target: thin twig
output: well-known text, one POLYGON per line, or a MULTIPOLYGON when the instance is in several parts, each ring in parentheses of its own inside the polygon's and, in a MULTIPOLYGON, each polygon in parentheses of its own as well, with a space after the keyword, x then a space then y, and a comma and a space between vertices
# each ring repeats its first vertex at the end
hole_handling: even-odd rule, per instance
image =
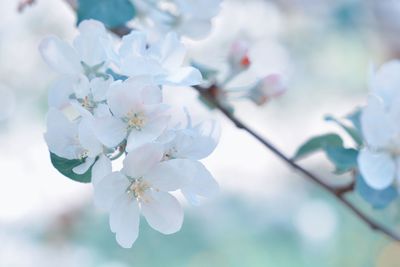
POLYGON ((345 193, 351 191, 355 184, 351 184, 343 188, 336 188, 328 184, 317 176, 302 167, 285 155, 269 141, 258 134, 242 121, 234 116, 231 112, 218 102, 210 91, 215 91, 215 88, 210 87, 205 89, 199 86, 192 87, 202 96, 208 100, 232 122, 236 127, 245 131, 248 133, 261 143, 278 157, 290 166, 301 173, 306 177, 330 193, 344 205, 348 208, 361 220, 374 230, 382 232, 390 238, 396 241, 400 241, 400 234, 384 226, 374 219, 369 217, 352 203, 345 198, 345 193))

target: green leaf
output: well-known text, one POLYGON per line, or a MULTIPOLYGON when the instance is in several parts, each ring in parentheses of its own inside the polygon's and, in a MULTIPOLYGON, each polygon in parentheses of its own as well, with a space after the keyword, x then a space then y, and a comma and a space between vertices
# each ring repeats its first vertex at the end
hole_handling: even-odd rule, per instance
POLYGON ((88 19, 93 19, 98 20, 102 22, 109 28, 115 28, 122 25, 125 25, 127 22, 135 17, 136 12, 134 7, 130 0, 78 0, 77 21, 78 25, 82 21, 88 19))
POLYGON ((327 115, 325 118, 326 121, 330 121, 334 122, 344 129, 352 138, 356 143, 359 146, 361 146, 363 142, 362 139, 360 132, 355 128, 351 127, 348 126, 343 123, 334 117, 330 115, 327 115))
POLYGON ((338 146, 332 147, 334 146, 329 146, 324 149, 329 160, 334 164, 336 168, 335 173, 340 174, 353 170, 357 168, 357 163, 358 151, 354 149, 350 148, 346 148, 338 146))
POLYGON ((90 169, 85 173, 81 175, 74 173, 72 169, 78 166, 84 162, 84 160, 71 160, 59 157, 53 153, 50 153, 51 161, 53 165, 60 173, 69 178, 75 181, 83 183, 90 183, 91 181, 91 171, 92 167, 88 168, 90 169))
POLYGON ((338 135, 336 134, 331 133, 323 135, 312 138, 309 140, 298 149, 294 157, 293 158, 294 160, 298 160, 307 156, 320 150, 325 150, 326 147, 341 147, 343 146, 343 142, 342 138, 338 135))

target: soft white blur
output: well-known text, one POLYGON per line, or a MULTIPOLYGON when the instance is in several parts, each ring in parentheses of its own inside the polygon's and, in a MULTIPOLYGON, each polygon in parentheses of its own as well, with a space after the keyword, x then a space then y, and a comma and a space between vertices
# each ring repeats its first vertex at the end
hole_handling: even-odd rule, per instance
MULTIPOLYGON (((366 83, 367 70, 370 62, 380 63, 384 59, 392 56, 392 51, 374 30, 376 26, 372 13, 365 17, 367 26, 354 34, 335 31, 324 33, 331 25, 329 20, 323 20, 336 5, 323 1, 294 1, 290 1, 226 0, 209 38, 198 42, 186 40, 192 59, 221 70, 223 76, 226 69, 225 60, 230 44, 240 37, 251 42, 250 56, 252 67, 228 85, 234 88, 247 85, 271 73, 280 73, 288 79, 288 89, 285 95, 261 108, 244 101, 235 103, 236 114, 290 156, 297 148, 306 138, 338 129, 322 119, 327 113, 342 117, 365 102, 367 92, 366 83)), ((16 12, 16 1, 0 1, 0 171, 0 239, 4 245, 0 249, 0 266, 95 266, 97 254, 88 248, 52 242, 48 245, 35 242, 30 233, 43 230, 63 216, 91 204, 92 186, 73 182, 59 174, 51 165, 44 139, 47 88, 56 76, 42 61, 37 50, 38 42, 49 33, 71 41, 76 33, 74 12, 61 0, 37 0, 37 3, 20 14, 16 12)), ((255 212, 259 219, 264 212, 269 219, 252 222, 261 230, 267 222, 292 226, 298 231, 299 237, 305 245, 317 248, 321 244, 328 244, 340 230, 338 210, 330 205, 325 195, 309 194, 310 184, 293 171, 243 131, 238 130, 218 112, 207 110, 198 100, 195 92, 187 88, 165 88, 165 100, 178 110, 186 106, 197 121, 210 118, 220 121, 222 129, 220 143, 215 152, 204 162, 221 185, 221 197, 207 202, 207 207, 217 206, 225 195, 235 196, 259 208, 255 212)), ((209 219, 214 223, 204 235, 217 239, 229 225, 229 214, 220 213, 216 220, 211 219, 212 210, 187 206, 186 210, 206 225, 209 219)), ((302 162, 307 167, 327 178, 333 178, 330 172, 333 168, 321 157, 316 156, 302 162)), ((126 267, 117 258, 96 266, 105 267, 126 267)), ((349 177, 335 177, 337 183, 345 182, 349 177)), ((182 112, 176 115, 185 120, 182 112)), ((197 259, 193 259, 192 266, 196 266, 197 259)))

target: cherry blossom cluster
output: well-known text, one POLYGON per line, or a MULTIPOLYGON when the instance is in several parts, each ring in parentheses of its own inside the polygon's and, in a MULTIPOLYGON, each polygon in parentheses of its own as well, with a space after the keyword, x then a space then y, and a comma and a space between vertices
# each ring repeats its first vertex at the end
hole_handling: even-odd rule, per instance
POLYGON ((183 220, 182 206, 171 192, 177 191, 182 193, 190 203, 197 204, 202 197, 212 197, 218 190, 218 185, 210 173, 200 161, 212 153, 216 146, 220 131, 213 122, 192 125, 189 114, 186 124, 173 125, 170 119, 173 114, 169 106, 163 102, 162 86, 190 86, 202 83, 202 77, 198 69, 188 66, 183 66, 186 50, 175 34, 169 33, 160 41, 150 43, 143 32, 134 31, 118 42, 109 35, 102 23, 92 20, 80 22, 78 35, 71 45, 54 36, 47 37, 41 43, 39 49, 46 63, 60 75, 49 91, 49 111, 47 117, 47 129, 45 139, 51 153, 68 162, 79 162, 72 170, 74 175, 90 175, 94 190, 95 205, 109 212, 111 229, 116 235, 117 242, 123 247, 130 248, 138 237, 140 213, 144 216, 150 226, 161 233, 168 234, 177 232, 181 227, 183 220), (114 170, 112 161, 124 156, 121 170, 114 170))

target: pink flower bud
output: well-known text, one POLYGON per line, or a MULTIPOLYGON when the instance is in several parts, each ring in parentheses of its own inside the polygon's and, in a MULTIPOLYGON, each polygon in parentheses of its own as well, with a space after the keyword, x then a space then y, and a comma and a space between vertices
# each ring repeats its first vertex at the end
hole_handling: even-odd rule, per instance
POLYGON ((232 44, 228 57, 228 61, 232 69, 235 70, 239 71, 247 69, 250 66, 251 62, 248 55, 249 49, 249 43, 244 40, 237 40, 232 44))
POLYGON ((262 105, 266 103, 271 99, 281 96, 287 89, 285 84, 281 75, 277 74, 271 74, 260 80, 257 84, 250 89, 248 95, 251 101, 258 105, 262 105))

